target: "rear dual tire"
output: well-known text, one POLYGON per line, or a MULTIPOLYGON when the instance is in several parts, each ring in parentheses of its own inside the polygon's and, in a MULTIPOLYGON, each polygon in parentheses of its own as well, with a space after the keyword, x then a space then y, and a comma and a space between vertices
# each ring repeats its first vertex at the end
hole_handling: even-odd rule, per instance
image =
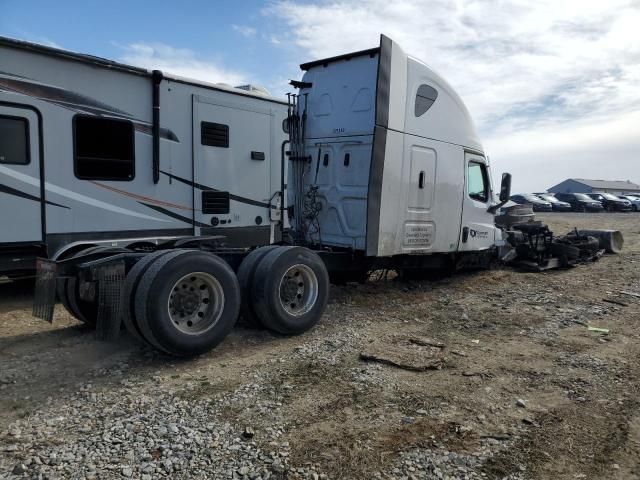
MULTIPOLYGON (((229 265, 214 254, 194 250, 173 250, 153 252, 142 257, 128 272, 121 293, 121 312, 123 324, 133 337, 171 355, 190 356, 203 353, 215 347, 230 333, 239 315, 241 303, 241 292, 244 297, 243 314, 247 319, 282 334, 298 334, 308 330, 318 323, 326 307, 329 291, 329 277, 324 263, 317 254, 305 248, 268 246, 256 249, 245 258, 238 272, 240 282, 229 265)), ((79 297, 76 279, 68 279, 58 287, 64 303, 71 313, 87 323, 97 318, 97 302, 85 302, 79 297)), ((112 249, 99 247, 84 250, 76 255, 101 252, 108 254, 118 253, 112 249)))
POLYGON ((262 322, 255 310, 255 305, 252 298, 253 284, 256 269, 262 260, 267 254, 276 249, 281 247, 272 245, 257 248, 250 252, 243 260, 238 270, 237 275, 240 288, 242 301, 240 311, 240 317, 247 326, 255 328, 262 326, 262 322))
POLYGON ((214 254, 190 250, 173 250, 149 255, 138 262, 139 267, 129 272, 123 293, 123 304, 126 318, 125 324, 134 337, 141 338, 159 350, 175 356, 189 356, 201 354, 215 347, 229 334, 237 319, 240 306, 240 291, 236 275, 228 264, 214 254))
POLYGON ((268 251, 256 265, 248 299, 257 317, 264 326, 277 333, 288 335, 300 334, 314 327, 320 320, 327 305, 329 293, 329 277, 325 264, 317 254, 303 247, 279 247, 268 251))

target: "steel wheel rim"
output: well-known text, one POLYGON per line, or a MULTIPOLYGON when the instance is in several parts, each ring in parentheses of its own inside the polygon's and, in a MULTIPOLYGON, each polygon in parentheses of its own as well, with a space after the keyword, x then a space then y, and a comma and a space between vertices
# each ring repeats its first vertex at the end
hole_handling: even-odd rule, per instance
POLYGON ((212 329, 218 322, 223 312, 225 300, 223 288, 219 281, 211 274, 203 272, 194 272, 180 278, 172 287, 167 306, 171 324, 180 332, 189 335, 200 335, 212 329))
POLYGON ((281 305, 287 314, 295 317, 299 317, 307 313, 312 309, 316 302, 318 297, 319 283, 316 275, 312 269, 308 266, 303 264, 297 264, 290 267, 282 276, 279 287, 279 297, 281 305))

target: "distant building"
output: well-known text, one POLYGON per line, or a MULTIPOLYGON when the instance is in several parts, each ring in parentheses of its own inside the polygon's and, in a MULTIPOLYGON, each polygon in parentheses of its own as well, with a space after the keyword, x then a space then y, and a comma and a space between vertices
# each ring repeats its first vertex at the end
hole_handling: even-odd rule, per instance
POLYGON ((634 183, 628 180, 624 181, 594 180, 573 178, 564 181, 548 189, 550 193, 611 193, 620 195, 625 194, 640 194, 640 185, 634 183))

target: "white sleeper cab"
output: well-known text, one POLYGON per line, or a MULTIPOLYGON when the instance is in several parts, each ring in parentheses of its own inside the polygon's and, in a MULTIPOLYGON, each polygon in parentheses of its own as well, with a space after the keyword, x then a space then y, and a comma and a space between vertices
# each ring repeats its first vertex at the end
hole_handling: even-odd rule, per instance
POLYGON ((100 338, 116 337, 123 324, 130 334, 166 353, 185 356, 207 351, 224 339, 239 317, 284 334, 302 333, 317 324, 326 306, 330 283, 365 279, 372 270, 388 268, 412 278, 436 271, 485 266, 494 254, 497 235, 493 212, 509 197, 510 175, 504 174, 498 203, 493 191, 489 164, 466 107, 446 81, 383 35, 377 48, 302 64, 303 79, 290 82, 297 91, 283 100, 271 97, 262 89, 249 85, 236 88, 196 81, 90 56, 0 37, 0 223, 0 274, 16 278, 37 270, 34 314, 51 321, 56 298, 75 318, 95 327, 100 338))

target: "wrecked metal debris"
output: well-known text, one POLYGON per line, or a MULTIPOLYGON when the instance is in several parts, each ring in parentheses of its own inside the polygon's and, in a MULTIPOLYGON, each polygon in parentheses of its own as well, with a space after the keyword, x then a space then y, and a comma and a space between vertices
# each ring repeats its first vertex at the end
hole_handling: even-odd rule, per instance
POLYGON ((542 271, 557 268, 568 268, 581 263, 597 261, 605 252, 618 253, 622 247, 623 241, 621 232, 614 230, 578 230, 577 228, 565 235, 555 236, 546 224, 535 220, 522 205, 505 208, 503 213, 496 218, 496 224, 502 228, 504 243, 499 250, 499 257, 503 263, 528 271, 542 271))

